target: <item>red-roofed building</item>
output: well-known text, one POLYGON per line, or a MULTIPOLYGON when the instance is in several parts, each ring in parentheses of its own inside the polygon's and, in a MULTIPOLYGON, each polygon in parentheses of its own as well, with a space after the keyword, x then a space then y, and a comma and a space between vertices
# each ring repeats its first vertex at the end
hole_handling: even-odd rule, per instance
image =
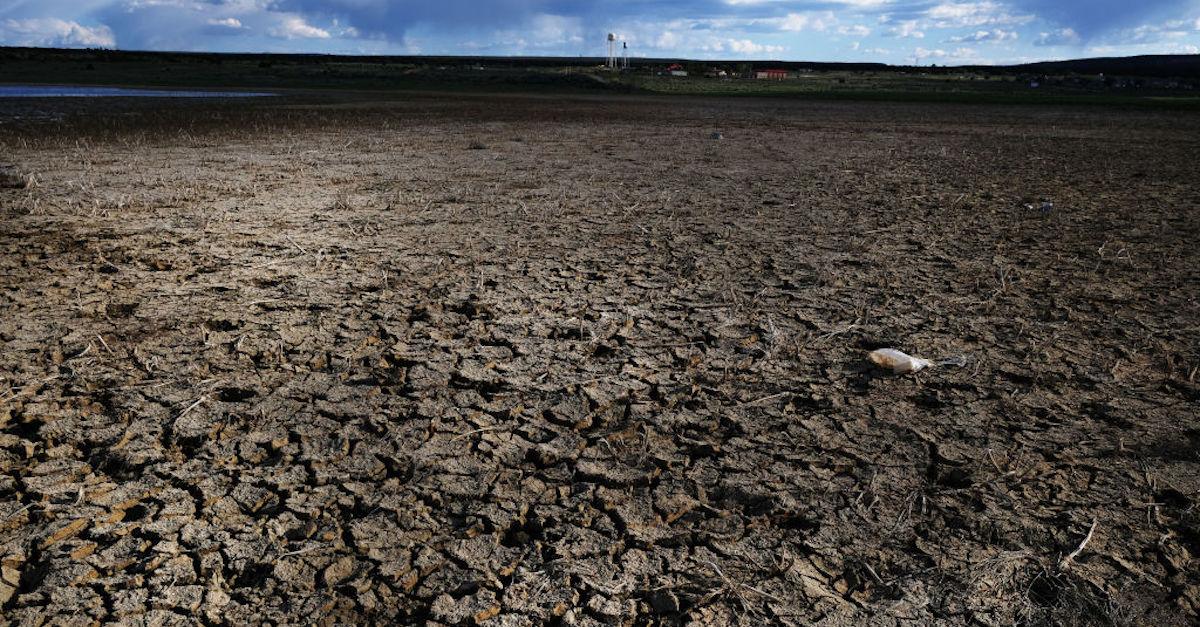
POLYGON ((758 79, 773 80, 783 80, 788 78, 788 71, 783 69, 761 69, 756 71, 755 76, 758 79))
POLYGON ((684 77, 688 76, 688 74, 684 67, 680 63, 675 63, 667 67, 667 73, 672 76, 679 76, 684 77))

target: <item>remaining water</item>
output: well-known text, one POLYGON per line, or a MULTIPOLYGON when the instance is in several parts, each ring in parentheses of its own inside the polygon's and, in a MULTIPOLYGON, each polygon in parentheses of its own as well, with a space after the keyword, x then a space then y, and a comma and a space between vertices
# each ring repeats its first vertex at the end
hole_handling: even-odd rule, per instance
POLYGON ((0 85, 0 98, 25 97, 146 97, 169 98, 241 98, 274 96, 275 94, 263 92, 172 90, 137 89, 107 87, 63 86, 0 85))

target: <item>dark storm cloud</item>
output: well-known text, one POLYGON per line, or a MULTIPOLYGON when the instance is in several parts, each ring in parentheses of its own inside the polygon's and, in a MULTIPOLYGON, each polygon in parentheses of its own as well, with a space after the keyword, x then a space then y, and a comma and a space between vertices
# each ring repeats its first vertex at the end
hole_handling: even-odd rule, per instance
POLYGON ((273 8, 326 19, 338 19, 364 33, 391 36, 402 35, 414 25, 429 25, 448 30, 484 27, 503 27, 523 23, 533 15, 544 14, 583 19, 585 23, 598 27, 623 19, 634 18, 645 21, 683 19, 757 18, 778 16, 793 11, 846 9, 845 3, 822 1, 769 2, 733 4, 719 0, 633 0, 601 2, 583 2, 563 0, 496 0, 485 2, 470 0, 417 1, 411 0, 279 0, 273 3, 273 8))
POLYGON ((93 15, 113 30, 121 47, 131 49, 179 50, 202 50, 207 48, 214 39, 237 33, 237 29, 218 26, 207 22, 209 15, 195 7, 220 6, 220 2, 195 1, 187 3, 172 4, 168 3, 157 4, 153 3, 122 5, 116 4, 97 11, 93 15))
POLYGON ((156 49, 161 48, 182 49, 178 42, 195 31, 198 25, 185 13, 181 15, 179 10, 169 7, 151 7, 133 11, 124 11, 114 8, 98 12, 98 17, 112 28, 123 46, 144 49, 156 49))

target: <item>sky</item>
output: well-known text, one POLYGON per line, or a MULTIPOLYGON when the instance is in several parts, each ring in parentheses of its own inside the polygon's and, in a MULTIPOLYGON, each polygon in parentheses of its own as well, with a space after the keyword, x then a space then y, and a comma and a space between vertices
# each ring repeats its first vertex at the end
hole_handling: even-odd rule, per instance
POLYGON ((369 54, 603 56, 609 31, 628 43, 630 56, 706 59, 755 59, 940 64, 1004 64, 1068 58, 1146 54, 1200 54, 1200 0, 609 0, 601 3, 564 0, 0 0, 0 45, 187 51, 369 54))

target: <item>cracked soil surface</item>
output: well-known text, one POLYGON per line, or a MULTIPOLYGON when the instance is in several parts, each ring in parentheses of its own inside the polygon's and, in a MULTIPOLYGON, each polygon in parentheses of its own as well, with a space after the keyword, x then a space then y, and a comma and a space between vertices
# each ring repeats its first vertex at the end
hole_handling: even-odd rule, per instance
POLYGON ((413 95, 226 103, 0 101, 0 155, 37 179, 30 189, 0 189, 0 624, 416 623, 438 625, 757 624, 1193 624, 1200 619, 1200 254, 1200 117, 1187 113, 1084 109, 644 98, 413 95), (870 369, 865 352, 888 345, 931 359, 969 355, 969 363, 896 378, 870 369))

